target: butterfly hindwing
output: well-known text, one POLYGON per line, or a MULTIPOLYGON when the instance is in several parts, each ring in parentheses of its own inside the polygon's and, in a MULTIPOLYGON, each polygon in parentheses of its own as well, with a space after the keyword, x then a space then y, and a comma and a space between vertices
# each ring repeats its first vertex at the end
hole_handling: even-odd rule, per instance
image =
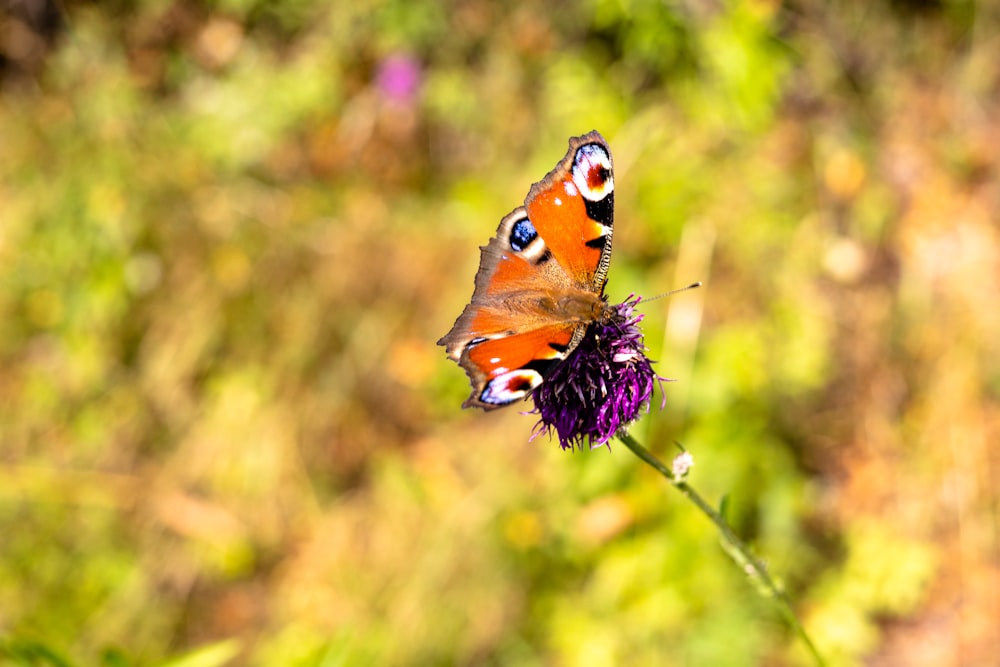
POLYGON ((473 298, 448 334, 438 342, 446 346, 449 356, 465 368, 474 389, 464 405, 493 409, 523 398, 541 383, 552 365, 565 358, 582 337, 587 325, 603 312, 603 291, 610 256, 613 215, 613 176, 609 146, 597 131, 571 139, 568 153, 543 180, 533 185, 523 205, 503 218, 494 238, 483 248, 473 298))
POLYGON ((463 407, 477 406, 489 409, 502 406, 523 398, 541 383, 551 366, 566 357, 576 327, 563 324, 554 324, 524 331, 514 335, 474 342, 466 348, 462 362, 469 375, 474 387, 473 394, 464 402, 463 407))

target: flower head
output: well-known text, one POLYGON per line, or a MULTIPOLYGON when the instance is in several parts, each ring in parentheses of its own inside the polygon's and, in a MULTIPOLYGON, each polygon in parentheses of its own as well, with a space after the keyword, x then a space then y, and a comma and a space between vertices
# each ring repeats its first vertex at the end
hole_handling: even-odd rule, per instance
POLYGON ((572 449, 587 442, 591 447, 603 446, 622 428, 636 419, 643 408, 647 409, 653 393, 654 382, 664 381, 653 371, 651 363, 644 353, 643 337, 638 325, 643 316, 633 310, 642 297, 631 298, 623 303, 608 307, 604 317, 592 323, 580 343, 562 363, 558 364, 534 393, 534 411, 541 417, 535 428, 536 435, 544 431, 557 433, 562 449, 572 449))

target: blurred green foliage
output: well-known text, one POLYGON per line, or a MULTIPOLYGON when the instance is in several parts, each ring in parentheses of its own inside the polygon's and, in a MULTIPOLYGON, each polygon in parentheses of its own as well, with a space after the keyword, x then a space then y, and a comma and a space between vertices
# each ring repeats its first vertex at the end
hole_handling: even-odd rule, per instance
POLYGON ((53 4, 39 0, 6 5, 0 40, 0 665, 214 665, 493 664, 811 664, 800 645, 722 551, 709 523, 620 446, 570 456, 543 439, 528 441, 532 421, 516 413, 459 414, 466 382, 434 345, 469 297, 480 243, 564 152, 566 137, 599 128, 615 151, 618 226, 609 290, 613 301, 705 279, 706 288, 647 306, 647 340, 667 383, 665 408, 636 424, 634 434, 666 457, 678 439, 696 457, 692 483, 713 500, 728 496, 728 517, 781 578, 829 664, 987 664, 1000 654, 996 439, 1000 380, 1000 243, 996 228, 998 110, 995 12, 970 2, 665 2, 614 0, 553 4, 371 0, 353 3, 164 0, 53 4))

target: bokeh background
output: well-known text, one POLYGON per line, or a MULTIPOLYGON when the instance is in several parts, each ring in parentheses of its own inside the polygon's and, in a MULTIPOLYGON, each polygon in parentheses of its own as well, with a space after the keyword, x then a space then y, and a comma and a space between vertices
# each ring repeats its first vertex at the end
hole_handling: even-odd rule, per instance
POLYGON ((486 414, 458 409, 469 390, 464 375, 435 345, 470 297, 479 252, 499 221, 564 154, 568 137, 599 128, 615 152, 617 219, 609 296, 651 295, 701 279, 706 287, 645 306, 647 343, 669 385, 633 434, 668 460, 681 442, 696 458, 691 483, 715 503, 726 497, 730 521, 772 568, 830 665, 999 665, 1000 656, 1000 5, 972 0, 848 1, 589 0, 584 2, 229 0, 3 0, 0 23, 0 661, 4 665, 697 665, 807 665, 808 653, 723 552, 712 524, 622 446, 568 454, 544 437, 529 441, 534 419, 513 409, 486 414))

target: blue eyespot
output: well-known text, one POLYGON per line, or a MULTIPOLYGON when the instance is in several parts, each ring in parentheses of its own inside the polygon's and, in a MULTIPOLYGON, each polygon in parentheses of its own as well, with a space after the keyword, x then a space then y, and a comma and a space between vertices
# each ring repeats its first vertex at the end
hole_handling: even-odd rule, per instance
POLYGON ((537 233, 531 221, 526 216, 514 223, 511 229, 509 240, 510 245, 513 250, 517 252, 521 252, 538 237, 537 233))

